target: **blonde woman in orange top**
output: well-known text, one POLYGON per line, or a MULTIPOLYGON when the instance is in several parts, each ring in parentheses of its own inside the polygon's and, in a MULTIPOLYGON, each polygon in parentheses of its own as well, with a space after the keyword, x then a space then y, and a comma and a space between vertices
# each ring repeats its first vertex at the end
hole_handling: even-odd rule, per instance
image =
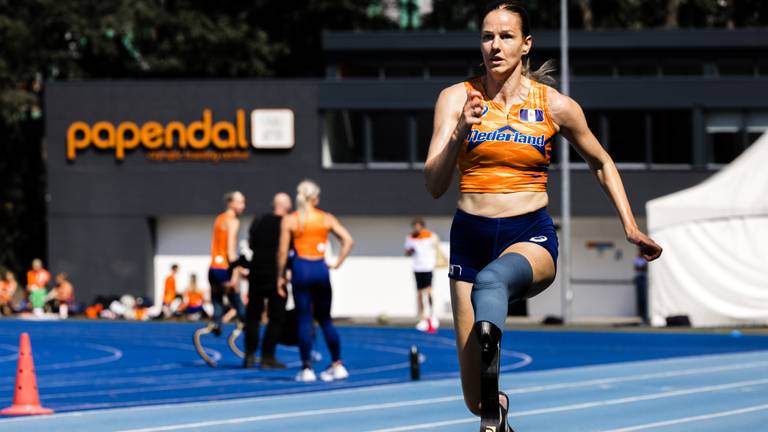
POLYGON ((331 312, 332 292, 328 269, 338 269, 349 254, 353 245, 353 239, 345 227, 331 214, 316 208, 320 200, 320 189, 317 184, 310 180, 304 180, 297 187, 296 203, 297 211, 283 217, 278 248, 277 283, 278 292, 284 292, 287 284, 286 273, 289 249, 292 243, 295 254, 291 261, 292 292, 297 311, 299 348, 303 367, 296 377, 297 382, 314 382, 317 378, 313 368, 311 359, 313 318, 318 322, 332 357, 332 364, 319 375, 324 382, 348 378, 349 374, 342 362, 339 335, 332 323, 331 312), (335 264, 326 264, 325 257, 329 233, 333 234, 341 241, 341 249, 335 264))
POLYGON ((480 45, 485 72, 482 76, 444 89, 436 102, 434 129, 424 170, 428 190, 436 199, 446 192, 458 167, 460 175, 460 194, 451 232, 450 269, 452 303, 464 396, 468 410, 481 417, 481 430, 510 431, 506 418, 510 399, 498 390, 500 340, 508 303, 533 297, 548 287, 555 278, 557 255, 556 231, 546 211, 548 197, 546 188, 548 168, 555 134, 562 133, 586 161, 617 211, 628 241, 639 246, 645 259, 652 260, 660 256, 662 249, 638 228, 618 172, 612 160, 589 129, 582 109, 575 101, 548 86, 547 65, 536 72, 529 72, 527 59, 532 43, 527 12, 518 2, 500 1, 490 4, 483 16, 480 45))

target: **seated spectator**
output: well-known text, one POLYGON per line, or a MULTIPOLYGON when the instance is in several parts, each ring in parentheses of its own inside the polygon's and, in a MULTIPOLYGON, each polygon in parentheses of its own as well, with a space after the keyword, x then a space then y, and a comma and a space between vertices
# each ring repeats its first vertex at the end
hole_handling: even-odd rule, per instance
POLYGON ((199 319, 201 314, 204 314, 203 306, 204 304, 204 297, 202 292, 197 285, 197 278, 195 274, 190 275, 190 282, 184 294, 184 302, 181 307, 185 314, 189 320, 195 320, 199 319))
POLYGON ((50 300, 45 304, 50 311, 58 313, 61 319, 67 319, 70 310, 74 305, 74 293, 72 284, 69 282, 67 273, 62 272, 57 274, 56 279, 57 284, 46 297, 50 300))
POLYGON ((12 302, 17 291, 18 285, 14 275, 11 271, 3 271, 0 275, 0 314, 5 316, 14 314, 12 302))
POLYGON ((50 274, 43 266, 42 260, 38 259, 34 259, 32 263, 32 268, 27 273, 27 289, 31 292, 32 289, 38 288, 47 289, 47 287, 51 277, 50 274))
POLYGON ((34 259, 32 263, 32 269, 27 272, 27 290, 33 313, 36 315, 42 315, 45 306, 47 293, 47 286, 50 281, 50 274, 47 270, 43 268, 43 262, 39 259, 34 259))

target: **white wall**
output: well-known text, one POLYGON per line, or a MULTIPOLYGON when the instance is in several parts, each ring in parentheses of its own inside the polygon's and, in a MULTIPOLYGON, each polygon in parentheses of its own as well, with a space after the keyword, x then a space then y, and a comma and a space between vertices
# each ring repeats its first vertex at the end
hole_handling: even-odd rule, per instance
MULTIPOLYGON (((399 216, 340 217, 341 222, 347 226, 356 242, 352 255, 339 270, 331 272, 334 289, 333 314, 339 317, 416 317, 416 289, 409 258, 404 256, 403 242, 410 228, 411 217, 399 216)), ((579 218, 573 220, 572 260, 574 297, 572 309, 574 318, 611 317, 630 317, 636 314, 634 288, 631 284, 635 248, 624 239, 623 231, 617 218, 579 218), (602 251, 587 246, 588 242, 613 243, 602 251)), ((177 216, 158 219, 158 249, 155 258, 155 297, 158 301, 162 297, 163 282, 172 263, 179 263, 180 269, 177 284, 179 291, 185 289, 190 273, 197 273, 200 288, 208 289, 207 275, 211 229, 214 218, 177 216)), ((550 288, 529 302, 529 315, 538 320, 547 315, 560 315, 560 289, 558 279, 550 288)), ((433 280, 435 308, 438 317, 447 318, 451 316, 447 274, 447 270, 438 270, 433 280)), ((446 253, 451 217, 426 218, 428 227, 440 236, 446 253)), ((242 221, 241 238, 246 235, 252 216, 246 216, 242 221)), ((331 244, 331 254, 338 250, 338 245, 331 244)))

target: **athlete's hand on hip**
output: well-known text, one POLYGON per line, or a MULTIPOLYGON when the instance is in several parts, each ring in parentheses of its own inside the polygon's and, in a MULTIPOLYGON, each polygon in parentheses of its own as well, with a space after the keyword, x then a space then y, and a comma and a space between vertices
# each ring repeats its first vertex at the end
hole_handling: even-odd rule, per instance
POLYGON ((467 98, 462 111, 462 119, 463 123, 471 127, 473 125, 478 125, 482 123, 481 117, 484 109, 484 107, 481 93, 475 90, 467 90, 467 98))
POLYGON ((663 250, 661 246, 660 246, 644 233, 638 230, 638 231, 627 235, 627 240, 639 247, 640 253, 643 258, 648 261, 652 261, 656 259, 661 255, 663 250))

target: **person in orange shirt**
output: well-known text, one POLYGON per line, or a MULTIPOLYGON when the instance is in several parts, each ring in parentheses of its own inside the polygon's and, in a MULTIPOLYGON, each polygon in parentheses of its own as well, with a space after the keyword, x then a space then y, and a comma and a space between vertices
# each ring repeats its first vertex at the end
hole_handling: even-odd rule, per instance
POLYGON ((281 223, 277 265, 277 292, 285 292, 287 283, 286 274, 289 247, 292 241, 295 254, 291 262, 292 293, 296 307, 298 324, 298 343, 303 367, 296 377, 297 382, 315 382, 317 378, 312 366, 311 353, 312 346, 313 318, 318 322, 331 355, 332 364, 319 375, 324 382, 348 378, 349 374, 341 360, 340 340, 330 314, 331 310, 332 290, 329 275, 329 269, 338 269, 349 254, 353 245, 353 239, 345 227, 331 214, 318 209, 320 190, 317 184, 310 180, 304 180, 298 185, 296 200, 297 211, 283 217, 281 223), (330 265, 326 263, 325 258, 329 233, 333 233, 341 241, 341 249, 335 264, 330 265))
POLYGON ((31 291, 33 289, 39 288, 43 289, 47 289, 47 286, 50 281, 51 277, 50 273, 46 270, 43 266, 42 260, 38 259, 34 259, 32 262, 32 268, 27 273, 27 289, 31 291))
POLYGON ((163 315, 168 318, 174 314, 173 303, 177 296, 176 281, 176 277, 179 267, 177 264, 172 264, 171 268, 171 272, 166 278, 164 284, 164 291, 162 305, 163 315))
POLYGON ((211 290, 211 300, 214 306, 213 325, 212 332, 217 336, 221 335, 222 318, 224 310, 223 300, 225 295, 229 301, 231 307, 235 310, 240 321, 244 322, 245 312, 243 303, 239 294, 238 283, 240 279, 240 274, 246 270, 238 264, 237 239, 240 226, 240 217, 245 209, 245 197, 239 190, 225 194, 226 210, 216 217, 213 229, 211 251, 211 259, 208 276, 211 290))
POLYGON ((195 274, 191 274, 189 284, 184 293, 184 302, 182 306, 182 309, 189 320, 197 320, 200 314, 204 312, 203 305, 204 307, 204 296, 197 284, 197 277, 195 274))
POLYGON ((428 191, 435 199, 444 194, 451 185, 454 171, 460 172, 460 195, 451 230, 449 278, 463 393, 467 408, 481 419, 481 430, 510 431, 507 421, 509 398, 498 390, 500 341, 509 303, 533 297, 548 287, 555 278, 558 246, 554 224, 545 209, 548 203, 547 178, 554 134, 561 133, 585 160, 616 209, 629 242, 638 245, 644 258, 650 260, 658 258, 663 249, 638 228, 617 169, 611 158, 589 129, 584 113, 576 102, 546 84, 555 82, 547 73, 553 69, 546 64, 535 72, 529 70, 527 56, 532 46, 528 15, 521 3, 514 1, 495 1, 486 7, 481 26, 480 48, 485 70, 482 76, 444 88, 436 102, 434 128, 424 169, 428 191))
POLYGON ((12 315, 14 311, 12 303, 14 296, 18 287, 18 284, 13 273, 10 271, 2 271, 0 275, 0 313, 3 315, 12 315))

